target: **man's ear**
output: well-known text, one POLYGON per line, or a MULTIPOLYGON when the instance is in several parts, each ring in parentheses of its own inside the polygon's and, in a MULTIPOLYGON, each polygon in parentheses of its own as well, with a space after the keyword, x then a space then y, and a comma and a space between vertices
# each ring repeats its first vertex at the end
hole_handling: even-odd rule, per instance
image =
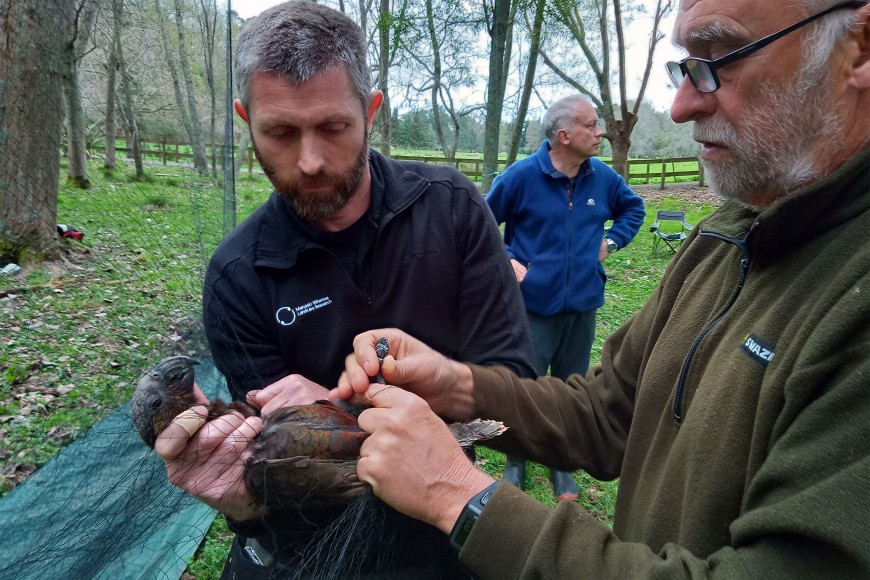
POLYGON ((859 10, 857 15, 858 21, 858 28, 855 34, 854 38, 857 45, 857 51, 852 62, 852 72, 850 83, 860 90, 870 90, 870 4, 866 4, 859 10))
POLYGON ((234 103, 234 108, 238 115, 246 124, 250 124, 249 122, 248 115, 240 100, 235 98, 234 103))
POLYGON ((383 93, 379 90, 372 90, 371 97, 367 112, 367 127, 369 132, 371 132, 376 114, 383 102, 383 93))

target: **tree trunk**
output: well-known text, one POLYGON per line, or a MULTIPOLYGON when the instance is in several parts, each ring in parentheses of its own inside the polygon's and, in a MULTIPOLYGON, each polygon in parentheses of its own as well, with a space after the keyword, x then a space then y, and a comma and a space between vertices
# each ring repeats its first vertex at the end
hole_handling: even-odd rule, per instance
POLYGON ((210 108, 209 142, 211 146, 211 157, 212 173, 217 175, 216 144, 217 103, 214 64, 214 58, 218 10, 216 0, 199 0, 200 12, 200 26, 203 38, 203 54, 207 85, 209 90, 210 108))
POLYGON ((60 171, 59 154, 63 121, 62 95, 65 37, 57 32, 70 18, 68 2, 61 0, 44 0, 37 4, 29 0, 0 0, 0 82, 0 268, 11 261, 24 265, 60 258, 60 248, 56 229, 58 188, 60 171))
POLYGON ((627 163, 629 150, 631 145, 630 136, 621 131, 613 136, 611 140, 612 152, 612 168, 628 182, 628 168, 627 163))
POLYGON ((484 144, 483 173, 481 188, 483 194, 487 193, 498 170, 499 136, 505 89, 505 61, 510 59, 510 55, 505 53, 511 7, 511 0, 495 0, 490 32, 491 40, 490 48, 489 73, 484 144))
POLYGON ((144 165, 142 157, 142 152, 132 93, 132 82, 129 71, 126 65, 122 44, 118 44, 118 54, 119 70, 121 77, 121 85, 120 90, 122 98, 122 105, 126 127, 128 155, 132 154, 135 168, 135 180, 138 181, 145 179, 144 165), (132 152, 128 150, 132 147, 132 152))
POLYGON ((96 15, 99 0, 83 0, 67 31, 67 41, 65 49, 65 66, 64 87, 66 100, 68 127, 68 172, 67 181, 71 186, 87 189, 91 186, 87 173, 87 155, 80 78, 80 65, 89 37, 90 27, 96 15))
POLYGON ((630 111, 624 110, 623 114, 626 118, 619 120, 614 120, 612 124, 612 128, 608 131, 612 148, 612 168, 628 182, 628 172, 627 161, 631 143, 631 136, 637 117, 633 115, 630 111))
MULTIPOLYGON (((162 20, 158 25, 159 32, 164 53, 173 88, 177 109, 186 133, 190 139, 194 131, 190 117, 189 110, 185 104, 173 51, 168 32, 162 20)), ((163 9, 160 0, 155 0, 154 3, 158 13, 162 13, 163 9)), ((196 155, 196 149, 193 154, 196 155)), ((196 157, 194 157, 195 162, 196 164, 196 157)))
MULTIPOLYGON (((67 136, 68 140, 67 151, 68 166, 67 183, 72 186, 83 189, 90 189, 90 182, 87 172, 87 154, 85 137, 78 64, 73 60, 67 62, 64 80, 65 101, 67 112, 67 136)), ((74 56, 70 49, 67 57, 74 56)))
POLYGON ((250 146, 250 132, 247 126, 241 131, 239 146, 235 156, 234 167, 235 178, 238 179, 242 168, 246 162, 248 157, 248 150, 250 146))
POLYGON ((525 121, 532 90, 535 80, 536 67, 539 53, 546 0, 536 0, 534 21, 532 26, 528 60, 525 78, 519 106, 515 121, 505 167, 510 166, 516 159, 525 121))
MULTIPOLYGON (((367 30, 367 13, 368 9, 366 0, 359 0, 358 4, 359 8, 360 27, 365 33, 367 30)), ((343 8, 341 12, 344 12, 343 8)))
POLYGON ((390 157, 392 136, 391 125, 391 107, 389 95, 390 41, 390 11, 389 0, 380 0, 379 37, 379 63, 378 88, 383 94, 383 102, 379 115, 381 122, 379 126, 380 144, 380 153, 386 157, 390 157))
MULTIPOLYGON (((186 36, 182 20, 182 12, 179 0, 175 0, 175 14, 179 45, 178 49, 181 72, 184 79, 187 96, 187 106, 189 110, 189 122, 188 132, 194 155, 194 167, 202 175, 208 175, 208 164, 196 98, 186 46, 186 36)), ((179 106, 184 106, 180 101, 179 106)))
POLYGON ((121 43, 121 31, 123 24, 123 0, 113 0, 112 4, 113 22, 113 32, 107 66, 105 134, 105 150, 104 169, 108 172, 112 172, 116 167, 116 149, 115 145, 116 129, 115 117, 117 88, 118 53, 121 43))
POLYGON ((432 109, 434 126, 437 138, 442 151, 446 157, 452 157, 447 141, 443 126, 440 108, 440 95, 442 76, 442 70, 439 41, 435 27, 433 4, 432 0, 425 0, 425 7, 427 27, 432 53, 432 83, 430 100, 432 109))

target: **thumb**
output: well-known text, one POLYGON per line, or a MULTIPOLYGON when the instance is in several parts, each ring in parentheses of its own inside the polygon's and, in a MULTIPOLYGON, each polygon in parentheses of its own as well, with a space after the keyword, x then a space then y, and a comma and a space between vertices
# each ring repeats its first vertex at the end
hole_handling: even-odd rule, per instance
POLYGON ((259 394, 261 393, 262 389, 255 389, 257 390, 252 390, 247 393, 245 398, 247 403, 259 409, 261 409, 263 405, 263 402, 258 401, 259 394))
POLYGON ((185 449, 190 439, 206 421, 208 413, 207 408, 201 405, 197 405, 178 415, 158 436, 154 448, 158 455, 166 462, 173 460, 179 456, 185 449))
MULTIPOLYGON (((401 385, 407 382, 405 378, 407 374, 407 370, 406 366, 399 362, 392 355, 388 355, 383 359, 383 363, 381 364, 380 371, 386 382, 393 385, 401 385)), ((370 388, 368 392, 372 392, 370 388)))

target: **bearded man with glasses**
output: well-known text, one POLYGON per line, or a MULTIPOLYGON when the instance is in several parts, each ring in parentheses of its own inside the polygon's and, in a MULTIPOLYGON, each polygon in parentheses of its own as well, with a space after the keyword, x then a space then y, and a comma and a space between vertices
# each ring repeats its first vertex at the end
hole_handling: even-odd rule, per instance
POLYGON ((727 201, 698 225, 670 263, 661 284, 640 311, 603 344, 600 364, 583 377, 523 379, 506 370, 449 360, 397 329, 381 329, 359 335, 336 394, 365 394, 376 407, 360 415, 360 426, 371 434, 363 446, 357 472, 388 504, 451 533, 461 561, 482 578, 870 578, 870 243, 870 6, 867 1, 681 0, 673 41, 687 50, 688 58, 667 68, 678 88, 671 114, 675 122, 692 122, 711 185, 727 201), (490 446, 564 470, 583 469, 599 479, 621 478, 612 531, 574 502, 562 502, 553 510, 474 467, 463 455, 434 412, 459 420, 475 417, 502 419, 511 429, 490 446), (380 367, 386 382, 404 389, 369 386, 368 375, 378 369, 374 341, 386 335, 394 355, 380 367), (427 444, 425 459, 415 450, 427 444))
POLYGON ((848 113, 853 104, 841 101, 830 59, 845 44, 844 23, 855 21, 856 11, 867 12, 867 0, 842 2, 822 8, 827 2, 807 0, 797 3, 814 13, 778 31, 767 34, 772 16, 782 23, 785 7, 777 3, 762 3, 758 10, 770 16, 749 21, 738 17, 731 19, 705 15, 704 2, 694 3, 677 24, 674 41, 688 50, 691 56, 678 63, 669 62, 666 69, 679 91, 672 107, 672 118, 677 122, 695 121, 694 139, 702 144, 701 157, 713 188, 719 195, 758 207, 766 207, 784 195, 830 172, 867 142, 869 109, 854 109, 856 123, 848 113), (829 142, 847 137, 842 147, 829 142), (691 82, 682 83, 686 75, 691 82))

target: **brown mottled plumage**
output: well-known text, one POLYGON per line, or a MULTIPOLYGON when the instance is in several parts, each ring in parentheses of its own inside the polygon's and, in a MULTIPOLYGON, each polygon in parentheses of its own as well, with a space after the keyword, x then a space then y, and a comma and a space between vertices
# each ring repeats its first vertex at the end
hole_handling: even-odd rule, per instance
MULTIPOLYGON (((357 425, 357 416, 364 407, 355 407, 342 403, 346 409, 327 401, 318 401, 313 404, 286 407, 263 417, 264 429, 253 443, 253 453, 246 466, 246 485, 259 504, 269 508, 285 508, 305 502, 312 506, 342 506, 363 495, 368 489, 368 485, 360 481, 355 470, 361 444, 368 435, 357 425)), ((153 448, 157 436, 178 414, 195 405, 193 385, 195 360, 184 356, 166 358, 139 380, 131 401, 131 414, 133 422, 145 443, 153 448)), ((468 423, 454 423, 448 427, 463 447, 495 437, 507 429, 499 422, 478 420, 468 423)), ((216 399, 210 403, 208 421, 234 409, 246 416, 256 415, 256 410, 240 400, 229 404, 216 399)))

